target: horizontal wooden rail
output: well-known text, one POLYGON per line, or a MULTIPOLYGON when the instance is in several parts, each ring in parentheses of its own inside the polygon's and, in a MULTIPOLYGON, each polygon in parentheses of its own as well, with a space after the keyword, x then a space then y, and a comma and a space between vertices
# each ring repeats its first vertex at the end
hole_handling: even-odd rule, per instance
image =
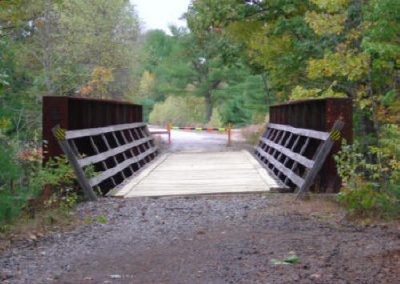
POLYGON ((281 145, 275 143, 266 139, 267 138, 261 138, 262 142, 274 149, 280 152, 286 156, 290 156, 290 158, 310 169, 314 166, 314 161, 307 158, 297 153, 293 152, 289 149, 281 145))
POLYGON ((89 180, 89 184, 93 187, 97 185, 107 179, 115 175, 128 167, 133 164, 137 164, 151 154, 152 154, 157 150, 153 148, 149 149, 145 152, 136 157, 133 157, 124 161, 116 166, 105 171, 100 175, 92 178, 89 180))
POLYGON ((297 128, 286 125, 276 124, 271 123, 267 125, 269 128, 288 132, 295 134, 295 135, 299 135, 308 137, 321 140, 325 140, 329 137, 329 133, 307 129, 297 128))
POLYGON ((119 131, 136 128, 143 127, 145 126, 145 123, 132 123, 130 124, 123 124, 104 127, 96 128, 85 129, 75 130, 70 130, 66 132, 65 140, 66 139, 73 139, 102 134, 119 131))
POLYGON ((78 160, 79 166, 83 167, 103 161, 109 158, 118 154, 120 154, 134 147, 138 146, 147 142, 153 140, 153 137, 147 137, 118 147, 99 154, 80 159, 78 160))
POLYGON ((256 149, 263 159, 264 158, 268 159, 281 173, 285 173, 286 177, 290 179, 293 183, 300 187, 304 184, 304 179, 295 174, 292 170, 288 168, 283 164, 277 160, 271 155, 269 154, 259 147, 256 149))

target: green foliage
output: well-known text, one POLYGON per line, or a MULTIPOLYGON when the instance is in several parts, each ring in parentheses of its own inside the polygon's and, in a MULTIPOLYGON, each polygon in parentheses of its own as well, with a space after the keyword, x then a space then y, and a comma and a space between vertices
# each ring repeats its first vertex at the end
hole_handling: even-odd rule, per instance
MULTIPOLYGON (((351 145, 343 144, 341 151, 335 158, 338 166, 338 171, 344 183, 344 188, 338 196, 340 202, 344 204, 350 213, 363 216, 400 217, 400 162, 399 164, 400 152, 394 148, 397 148, 394 137, 386 137, 382 142, 381 147, 368 146, 369 157, 364 154, 358 142, 351 145)), ((397 140, 400 136, 399 128, 395 126, 395 129, 387 129, 386 135, 396 135, 397 140)))
POLYGON ((369 55, 366 53, 362 53, 354 55, 350 52, 342 53, 335 53, 327 52, 322 59, 311 59, 308 64, 307 72, 310 79, 316 79, 326 77, 340 76, 352 81, 360 80, 364 76, 367 74, 369 66, 369 55))
POLYGON ((334 34, 338 35, 342 33, 344 29, 344 24, 346 20, 346 14, 331 14, 325 13, 321 14, 314 11, 305 13, 305 20, 317 35, 325 35, 334 34))
MULTIPOLYGON (((0 200, 0 224, 9 223, 21 214, 22 210, 27 209, 28 201, 33 198, 37 199, 42 193, 45 187, 48 186, 53 190, 53 195, 50 199, 46 201, 43 207, 51 208, 56 205, 65 210, 72 207, 79 199, 74 187, 74 174, 72 169, 64 157, 59 157, 50 161, 43 167, 40 162, 30 160, 28 168, 22 169, 22 164, 10 158, 10 162, 6 165, 10 170, 6 171, 1 171, 0 200), (22 177, 25 170, 26 175, 21 183, 14 182, 22 177)), ((7 154, 1 153, 1 158, 7 158, 7 154)), ((16 156, 15 153, 11 153, 11 157, 16 156)), ((2 162, 1 166, 5 166, 2 162)))
POLYGON ((218 128, 223 127, 224 123, 223 122, 222 117, 218 108, 214 108, 212 112, 212 115, 210 121, 208 122, 208 126, 218 128))
POLYGON ((274 265, 288 265, 295 264, 300 262, 300 258, 296 255, 291 255, 281 260, 276 259, 272 259, 271 262, 274 265))
POLYGON ((161 125, 166 125, 169 123, 180 126, 195 125, 205 124, 204 118, 205 106, 204 99, 195 97, 183 97, 169 96, 165 102, 157 103, 150 114, 149 119, 150 123, 161 125))
POLYGON ((296 100, 314 98, 335 97, 345 97, 347 96, 343 93, 339 92, 335 92, 333 89, 335 82, 328 88, 329 89, 323 90, 315 88, 311 89, 304 89, 304 88, 300 86, 296 86, 292 91, 290 96, 290 100, 296 100))
POLYGON ((191 96, 204 97, 206 106, 201 122, 210 122, 212 118, 212 111, 217 105, 221 116, 220 121, 224 125, 233 117, 232 121, 244 124, 249 121, 254 112, 265 112, 267 106, 260 104, 265 98, 264 84, 260 76, 251 74, 249 68, 238 62, 228 64, 225 53, 227 41, 216 33, 191 34, 184 30, 175 30, 171 37, 160 31, 152 31, 147 34, 143 49, 143 60, 142 65, 145 69, 141 71, 141 78, 139 92, 131 96, 134 102, 145 104, 145 115, 157 103, 165 100, 169 95, 180 96, 191 96), (237 112, 234 101, 245 102, 249 110, 242 112, 237 112))
POLYGON ((58 192, 60 196, 65 193, 71 190, 74 186, 75 179, 75 175, 73 170, 68 161, 64 156, 60 156, 48 161, 45 166, 40 166, 32 176, 28 184, 28 189, 36 195, 40 193, 46 185, 49 185, 58 192))
POLYGON ((107 221, 107 219, 105 217, 101 216, 97 216, 96 219, 99 223, 106 223, 107 221))

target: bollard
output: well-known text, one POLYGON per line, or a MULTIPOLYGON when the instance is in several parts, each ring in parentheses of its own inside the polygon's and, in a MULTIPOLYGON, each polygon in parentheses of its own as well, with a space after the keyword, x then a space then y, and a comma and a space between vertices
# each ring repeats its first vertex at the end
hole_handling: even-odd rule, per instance
POLYGON ((227 127, 228 135, 228 142, 227 146, 231 146, 231 134, 232 124, 230 123, 228 123, 228 129, 227 127))
POLYGON ((168 144, 171 144, 171 131, 172 127, 171 123, 169 123, 167 124, 168 138, 168 144))

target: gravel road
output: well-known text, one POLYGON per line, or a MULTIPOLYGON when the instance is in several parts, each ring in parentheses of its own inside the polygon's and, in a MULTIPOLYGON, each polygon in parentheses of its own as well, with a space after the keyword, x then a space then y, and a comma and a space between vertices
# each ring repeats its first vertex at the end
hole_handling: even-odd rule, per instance
MULTIPOLYGON (((369 226, 354 225, 345 221, 343 212, 332 203, 321 199, 304 202, 295 202, 293 195, 273 194, 248 194, 242 195, 121 199, 103 198, 95 203, 81 203, 75 210, 76 217, 87 222, 68 232, 51 234, 40 239, 22 242, 0 255, 0 281, 6 283, 302 283, 397 283, 400 278, 400 231, 398 227, 381 225, 369 226), (288 257, 299 260, 291 265, 279 262, 288 257)), ((202 149, 189 147, 184 150, 196 151, 202 149)), ((221 139, 220 151, 224 147, 221 139)))

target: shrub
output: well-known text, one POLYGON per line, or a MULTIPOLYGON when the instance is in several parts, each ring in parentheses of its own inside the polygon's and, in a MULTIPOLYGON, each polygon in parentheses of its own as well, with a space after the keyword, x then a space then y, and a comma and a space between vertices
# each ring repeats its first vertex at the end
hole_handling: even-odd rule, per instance
POLYGON ((371 216, 387 218, 396 217, 400 217, 400 165, 399 158, 400 154, 396 144, 399 137, 399 128, 395 125, 388 125, 383 128, 382 137, 378 146, 368 146, 368 153, 363 152, 360 144, 356 142, 352 145, 348 145, 344 142, 341 150, 335 158, 338 167, 338 171, 343 181, 343 188, 338 197, 339 201, 347 208, 350 213, 366 217, 371 216))
POLYGON ((11 144, 1 140, 0 151, 0 225, 3 221, 8 223, 19 214, 23 205, 26 200, 26 195, 25 197, 24 191, 19 192, 19 188, 17 183, 15 181, 19 179, 23 171, 21 165, 17 163, 14 148, 11 144))
POLYGON ((256 146, 259 141, 259 140, 265 129, 265 125, 263 124, 261 125, 252 125, 242 129, 241 132, 241 134, 245 140, 245 143, 256 146))
POLYGON ((222 116, 221 115, 218 109, 219 108, 214 108, 212 112, 212 115, 210 121, 208 122, 208 126, 218 128, 223 126, 222 116))
MULTIPOLYGON (((58 157, 50 161, 44 166, 37 164, 36 167, 31 166, 27 174, 24 178, 24 182, 19 183, 14 187, 11 183, 3 183, 0 187, 0 225, 8 224, 12 222, 15 218, 19 216, 24 209, 35 210, 39 208, 29 208, 28 200, 36 199, 39 201, 37 205, 42 209, 58 206, 64 209, 71 208, 77 201, 78 197, 74 187, 74 175, 73 171, 65 157, 58 157), (52 190, 52 195, 47 201, 43 202, 38 198, 42 193, 45 186, 50 186, 52 190)), ((11 166, 17 167, 20 164, 16 163, 11 166)), ((22 178, 15 175, 13 178, 22 178)), ((22 169, 18 173, 22 173, 22 169)))
POLYGON ((156 103, 149 117, 150 123, 160 125, 165 125, 171 123, 174 125, 184 126, 189 125, 196 125, 203 124, 205 119, 205 103, 204 99, 192 96, 185 97, 169 96, 165 101, 160 103, 156 103))

